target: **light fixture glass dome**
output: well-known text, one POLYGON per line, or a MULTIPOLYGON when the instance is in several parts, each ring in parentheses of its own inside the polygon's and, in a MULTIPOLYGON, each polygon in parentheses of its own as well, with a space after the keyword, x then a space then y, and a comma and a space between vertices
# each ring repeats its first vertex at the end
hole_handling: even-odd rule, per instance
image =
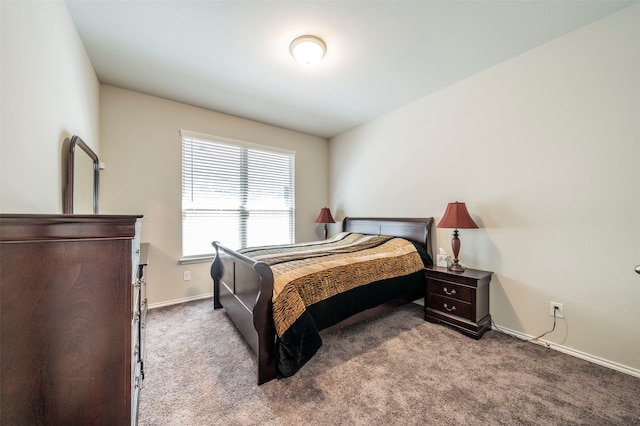
POLYGON ((303 66, 310 67, 317 65, 326 53, 326 46, 320 38, 310 35, 305 35, 297 38, 291 43, 290 48, 291 55, 303 66))

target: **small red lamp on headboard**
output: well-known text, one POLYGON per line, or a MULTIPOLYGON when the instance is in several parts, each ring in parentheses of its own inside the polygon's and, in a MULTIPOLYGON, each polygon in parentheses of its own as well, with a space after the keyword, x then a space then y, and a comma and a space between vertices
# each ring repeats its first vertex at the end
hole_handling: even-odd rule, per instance
POLYGON ((438 228, 455 228, 452 240, 452 247, 454 258, 453 264, 450 265, 448 269, 454 272, 462 272, 466 269, 459 264, 458 256, 460 248, 460 241, 458 237, 458 229, 464 229, 479 228, 473 220, 468 212, 465 203, 461 202, 453 202, 448 204, 443 217, 437 225, 438 228))
POLYGON ((327 239, 328 233, 327 223, 335 223, 335 221, 332 216, 329 208, 325 207, 323 208, 322 208, 315 222, 318 223, 323 223, 324 225, 324 239, 327 239))

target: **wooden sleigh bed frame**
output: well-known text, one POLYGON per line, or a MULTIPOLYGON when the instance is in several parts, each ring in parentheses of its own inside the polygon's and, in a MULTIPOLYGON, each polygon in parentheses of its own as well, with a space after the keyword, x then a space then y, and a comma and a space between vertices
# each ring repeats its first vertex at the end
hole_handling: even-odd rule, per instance
MULTIPOLYGON (((254 260, 214 241, 216 255, 210 271, 213 279, 214 309, 223 308, 257 355, 258 375, 258 385, 276 378, 275 339, 276 335, 273 317, 272 300, 274 279, 271 269, 267 264, 254 260)), ((434 218, 345 218, 342 223, 342 231, 373 235, 388 235, 405 238, 421 245, 433 259, 431 231, 434 218)), ((376 307, 357 313, 333 326, 320 330, 324 334, 380 314, 393 308, 414 301, 405 299, 396 299, 384 303, 376 307)))

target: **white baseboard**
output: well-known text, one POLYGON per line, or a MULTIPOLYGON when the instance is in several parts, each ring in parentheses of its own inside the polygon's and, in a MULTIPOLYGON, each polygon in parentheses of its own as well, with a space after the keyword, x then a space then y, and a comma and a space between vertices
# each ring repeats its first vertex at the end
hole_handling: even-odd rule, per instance
POLYGON ((189 302, 213 297, 213 292, 204 294, 177 299, 150 304, 149 303, 148 309, 153 309, 163 307, 189 302))
MULTIPOLYGON (((620 364, 586 353, 552 342, 541 339, 535 341, 532 340, 531 343, 538 344, 581 359, 636 377, 640 378, 640 370, 620 364)), ((536 336, 530 336, 501 326, 497 327, 493 325, 493 329, 519 338, 523 340, 529 340, 534 338, 536 336)))

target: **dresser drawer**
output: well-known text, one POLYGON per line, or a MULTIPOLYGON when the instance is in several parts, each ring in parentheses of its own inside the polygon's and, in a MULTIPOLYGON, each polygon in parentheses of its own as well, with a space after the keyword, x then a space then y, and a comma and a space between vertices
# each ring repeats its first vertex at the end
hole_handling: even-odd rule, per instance
POLYGON ((456 284, 450 282, 430 279, 428 285, 429 291, 434 295, 447 297, 470 303, 472 303, 474 299, 474 289, 456 284))
POLYGON ((433 294, 430 299, 429 308, 445 313, 458 316, 466 319, 473 320, 472 304, 455 299, 441 296, 433 294))

